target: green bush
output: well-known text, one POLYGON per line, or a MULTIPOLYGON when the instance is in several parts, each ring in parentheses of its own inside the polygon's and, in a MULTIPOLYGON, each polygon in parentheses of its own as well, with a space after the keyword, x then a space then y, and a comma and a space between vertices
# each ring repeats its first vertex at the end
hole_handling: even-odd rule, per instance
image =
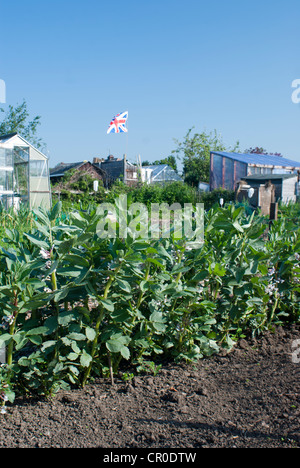
POLYGON ((205 192, 201 193, 200 198, 200 202, 204 204, 205 211, 210 209, 215 205, 220 203, 220 199, 224 199, 224 204, 231 202, 234 202, 235 198, 235 193, 236 192, 223 189, 217 189, 210 192, 205 192))

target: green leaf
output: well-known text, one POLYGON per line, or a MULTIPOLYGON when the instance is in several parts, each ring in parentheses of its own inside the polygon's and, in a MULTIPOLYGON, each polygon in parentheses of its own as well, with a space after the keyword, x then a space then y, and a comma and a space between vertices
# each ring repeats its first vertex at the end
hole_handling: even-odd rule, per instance
POLYGON ((79 355, 76 353, 72 352, 68 354, 67 357, 68 360, 73 361, 77 360, 77 359, 79 355))
POLYGON ((106 342, 106 346, 108 350, 114 353, 118 353, 121 352, 122 348, 127 345, 128 345, 131 340, 128 336, 125 336, 119 333, 114 335, 106 342))
POLYGON ((73 238, 66 240, 60 243, 58 249, 59 254, 63 255, 69 253, 72 248, 75 242, 76 238, 73 238))
POLYGON ((146 262, 151 263, 163 269, 164 267, 164 265, 156 259, 152 258, 148 258, 147 257, 146 262))
POLYGON ((80 357, 80 362, 82 367, 89 367, 92 361, 92 356, 88 354, 84 349, 83 352, 81 356, 80 357))
POLYGON ((56 203, 52 209, 49 217, 51 221, 54 221, 60 214, 62 207, 62 202, 60 201, 56 203))
POLYGON ((78 317, 78 313, 73 311, 63 311, 65 312, 61 312, 58 317, 58 322, 61 326, 65 327, 69 325, 72 321, 75 321, 78 317))
POLYGON ((233 223, 233 225, 237 231, 242 232, 240 233, 244 233, 244 229, 242 227, 239 223, 240 222, 236 221, 233 223))
POLYGON ((79 276, 82 272, 82 268, 70 267, 63 267, 58 269, 57 270, 57 275, 59 275, 67 277, 73 277, 75 278, 79 276))
POLYGON ((47 215, 40 209, 33 208, 33 212, 35 215, 39 220, 41 222, 45 225, 50 227, 50 221, 47 215))
POLYGON ((123 346, 120 351, 120 352, 124 359, 129 360, 130 358, 130 351, 128 347, 124 346, 123 346))
POLYGON ((47 332, 44 334, 48 335, 52 334, 58 327, 58 322, 57 317, 53 316, 49 317, 48 317, 44 323, 44 325, 47 329, 47 332))
POLYGON ((52 351, 55 347, 57 342, 54 340, 49 340, 45 342, 44 342, 41 348, 42 352, 46 351, 44 350, 52 351))
POLYGON ((15 399, 15 392, 11 391, 13 390, 7 389, 9 390, 5 390, 5 395, 10 403, 13 404, 15 399))
POLYGON ((80 333, 73 332, 73 333, 68 334, 67 337, 68 339, 78 341, 82 341, 86 340, 86 336, 84 334, 80 333))
POLYGON ((102 304, 104 308, 111 312, 115 311, 114 310, 114 305, 111 300, 101 298, 99 299, 102 304))
POLYGON ((2 334, 0 337, 0 347, 4 346, 8 346, 6 345, 11 341, 13 337, 10 334, 6 333, 7 334, 2 334))
POLYGON ((90 266, 90 264, 88 260, 84 257, 79 255, 73 254, 69 254, 64 257, 64 261, 76 266, 83 266, 87 268, 91 267, 90 266))
POLYGON ((33 336, 29 336, 29 339, 33 344, 40 345, 42 344, 42 336, 38 335, 31 335, 33 336))
POLYGON ((41 326, 28 331, 26 335, 30 338, 32 336, 40 335, 44 335, 49 332, 47 331, 49 330, 48 327, 44 326, 41 326))
POLYGON ((32 234, 24 233, 24 236, 32 243, 40 248, 47 250, 49 250, 49 244, 46 242, 40 239, 36 236, 32 234))
POLYGON ((131 287, 129 283, 127 281, 119 279, 116 279, 116 281, 120 288, 124 291, 130 293, 131 291, 131 287))
POLYGON ((86 336, 89 341, 93 341, 95 339, 96 335, 96 331, 93 329, 89 327, 87 327, 85 331, 86 336))
POLYGON ((202 281, 207 278, 209 273, 208 272, 207 270, 204 270, 199 272, 191 279, 194 281, 198 282, 202 281))

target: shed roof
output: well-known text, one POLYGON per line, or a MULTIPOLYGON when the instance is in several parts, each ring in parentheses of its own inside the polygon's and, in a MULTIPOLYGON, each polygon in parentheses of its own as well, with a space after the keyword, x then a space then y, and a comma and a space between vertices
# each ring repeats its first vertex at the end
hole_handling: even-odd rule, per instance
POLYGON ((278 156, 274 155, 256 154, 246 154, 223 152, 216 152, 214 151, 210 154, 214 154, 227 157, 228 158, 248 164, 256 165, 271 166, 300 168, 300 162, 298 162, 278 156))
POLYGON ((296 173, 292 173, 294 174, 256 174, 247 176, 242 178, 242 180, 251 181, 256 181, 275 180, 284 180, 292 178, 298 177, 298 174, 296 173))

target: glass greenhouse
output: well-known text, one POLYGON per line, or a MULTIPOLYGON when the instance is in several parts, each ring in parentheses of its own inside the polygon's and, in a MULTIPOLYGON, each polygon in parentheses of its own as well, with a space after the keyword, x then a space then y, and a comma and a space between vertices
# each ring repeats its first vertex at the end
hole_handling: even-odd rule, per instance
POLYGON ((48 210, 51 205, 51 195, 49 174, 48 159, 45 155, 31 145, 18 134, 13 134, 0 137, 0 205, 6 208, 15 207, 13 208, 18 209, 20 205, 27 204, 31 208, 42 206, 48 210))
POLYGON ((182 181, 182 179, 173 168, 166 164, 158 165, 142 166, 142 180, 148 184, 152 184, 156 183, 163 184, 171 182, 177 182, 182 181))

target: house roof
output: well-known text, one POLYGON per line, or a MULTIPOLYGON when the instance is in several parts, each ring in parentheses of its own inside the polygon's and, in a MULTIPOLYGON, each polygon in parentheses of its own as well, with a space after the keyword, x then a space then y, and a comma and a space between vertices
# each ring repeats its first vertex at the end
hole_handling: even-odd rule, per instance
POLYGON ((242 180, 251 181, 256 181, 275 180, 284 180, 292 178, 298 177, 298 174, 296 173, 292 173, 294 174, 260 174, 250 175, 242 178, 242 180))
POLYGON ((105 175, 105 171, 96 163, 92 163, 86 160, 84 161, 73 163, 62 163, 58 164, 55 168, 50 169, 50 178, 61 177, 68 171, 74 169, 78 169, 84 165, 88 164, 89 165, 95 168, 95 170, 103 176, 105 175))
POLYGON ((87 162, 81 161, 83 162, 71 163, 61 163, 57 165, 57 166, 50 170, 50 177, 59 177, 64 175, 65 173, 66 172, 72 169, 78 168, 87 162))
POLYGON ((278 156, 274 155, 256 154, 242 154, 238 153, 218 152, 213 151, 212 154, 223 156, 244 163, 254 165, 267 166, 290 167, 296 168, 300 168, 300 162, 298 162, 278 156))

